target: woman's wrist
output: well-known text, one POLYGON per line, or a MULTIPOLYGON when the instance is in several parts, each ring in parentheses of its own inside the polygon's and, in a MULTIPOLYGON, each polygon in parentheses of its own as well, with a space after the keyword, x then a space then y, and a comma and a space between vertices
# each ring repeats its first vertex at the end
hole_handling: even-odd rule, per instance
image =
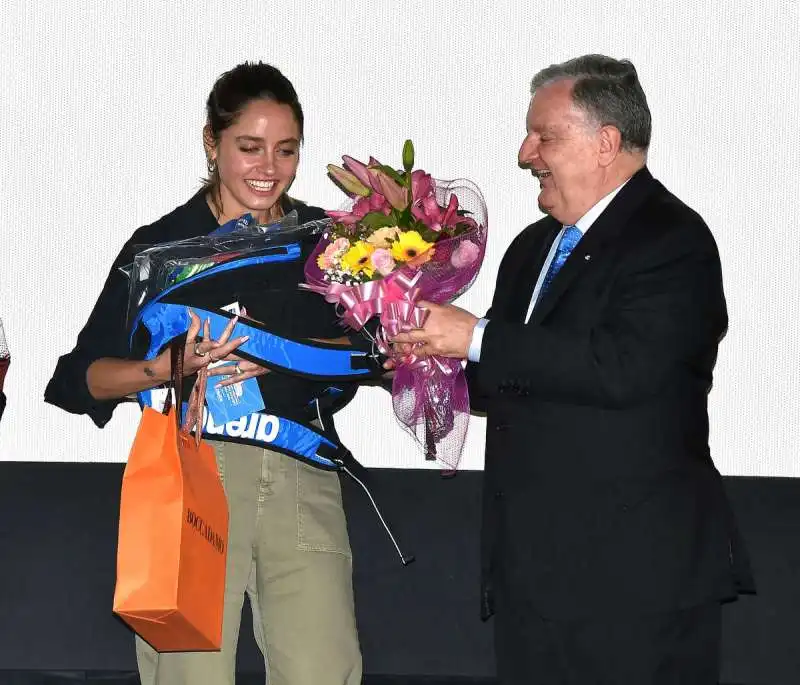
POLYGON ((168 363, 168 357, 169 349, 167 352, 160 354, 152 360, 147 360, 142 362, 142 371, 147 378, 152 381, 153 385, 159 385, 168 382, 171 376, 171 369, 168 363))

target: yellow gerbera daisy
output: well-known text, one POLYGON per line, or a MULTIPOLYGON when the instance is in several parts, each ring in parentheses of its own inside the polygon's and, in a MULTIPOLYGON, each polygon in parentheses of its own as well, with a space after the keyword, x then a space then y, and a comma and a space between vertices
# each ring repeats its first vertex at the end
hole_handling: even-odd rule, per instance
POLYGON ((358 241, 341 257, 342 266, 354 274, 365 273, 369 278, 373 275, 375 270, 370 261, 370 256, 376 248, 372 245, 363 241, 358 241))
POLYGON ((407 262, 419 256, 431 248, 433 244, 424 240, 418 232, 413 230, 400 233, 397 240, 392 243, 391 250, 393 258, 397 261, 402 262, 407 262))

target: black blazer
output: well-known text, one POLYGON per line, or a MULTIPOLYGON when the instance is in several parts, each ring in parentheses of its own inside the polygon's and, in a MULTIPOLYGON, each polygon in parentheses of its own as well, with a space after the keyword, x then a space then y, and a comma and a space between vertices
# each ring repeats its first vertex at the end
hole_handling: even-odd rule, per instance
POLYGON ((549 216, 526 228, 512 243, 501 263, 479 363, 467 366, 474 407, 487 412, 487 427, 482 555, 484 615, 491 613, 493 591, 502 591, 511 601, 525 600, 544 617, 572 619, 610 612, 666 611, 735 596, 740 586, 751 584, 721 480, 709 454, 707 400, 719 341, 728 325, 719 258, 714 239, 700 216, 671 194, 644 168, 635 174, 583 237, 536 308, 528 325, 523 321, 536 279, 560 225, 549 216))

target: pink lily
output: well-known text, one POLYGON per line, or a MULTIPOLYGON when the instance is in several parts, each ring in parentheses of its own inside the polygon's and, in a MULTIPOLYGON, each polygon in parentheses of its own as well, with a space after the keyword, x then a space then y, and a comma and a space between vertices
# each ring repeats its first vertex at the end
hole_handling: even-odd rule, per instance
POLYGON ((369 176, 367 172, 367 166, 351 157, 346 155, 342 156, 344 167, 358 179, 364 186, 371 187, 369 176))
POLYGON ((363 184, 355 175, 336 165, 330 164, 327 167, 329 175, 349 194, 365 197, 369 195, 371 191, 369 187, 363 184))
POLYGON ((337 222, 346 225, 353 225, 357 223, 367 214, 371 212, 379 212, 389 216, 392 208, 382 194, 373 191, 368 197, 360 197, 354 204, 350 211, 327 211, 326 214, 337 222))
POLYGON ((411 208, 411 212, 414 217, 428 227, 437 232, 441 230, 443 225, 442 220, 442 209, 438 204, 434 196, 430 194, 417 201, 411 208))
POLYGON ((432 177, 422 170, 416 170, 412 172, 411 177, 412 204, 425 197, 432 194, 434 189, 432 177))
POLYGON ((456 213, 458 206, 458 200, 455 194, 451 194, 449 201, 448 206, 443 215, 441 222, 443 227, 449 227, 451 220, 456 213))
MULTIPOLYGON (((362 211, 360 207, 364 207, 362 216, 369 212, 380 212, 386 215, 391 214, 391 207, 382 193, 374 192, 369 197, 359 201, 355 204, 359 206, 358 211, 362 211)), ((353 211, 356 212, 356 206, 354 206, 353 211)))
POLYGON ((398 210, 402 210, 406 208, 408 204, 408 196, 407 189, 401 186, 384 172, 379 169, 370 169, 369 171, 372 181, 372 187, 379 191, 386 199, 392 207, 398 210), (378 187, 375 188, 377 182, 378 187))
POLYGON ((330 210, 325 213, 337 223, 350 226, 356 224, 362 218, 350 212, 344 211, 336 211, 330 210))

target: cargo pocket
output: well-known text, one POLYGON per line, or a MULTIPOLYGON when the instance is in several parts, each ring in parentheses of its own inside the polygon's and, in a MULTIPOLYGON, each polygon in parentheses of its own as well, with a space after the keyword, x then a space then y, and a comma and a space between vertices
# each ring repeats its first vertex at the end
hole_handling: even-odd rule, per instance
POLYGON ((339 478, 336 472, 326 471, 310 466, 298 460, 292 460, 296 463, 297 483, 297 548, 306 551, 332 552, 351 557, 351 553, 345 516, 343 509, 339 478))

